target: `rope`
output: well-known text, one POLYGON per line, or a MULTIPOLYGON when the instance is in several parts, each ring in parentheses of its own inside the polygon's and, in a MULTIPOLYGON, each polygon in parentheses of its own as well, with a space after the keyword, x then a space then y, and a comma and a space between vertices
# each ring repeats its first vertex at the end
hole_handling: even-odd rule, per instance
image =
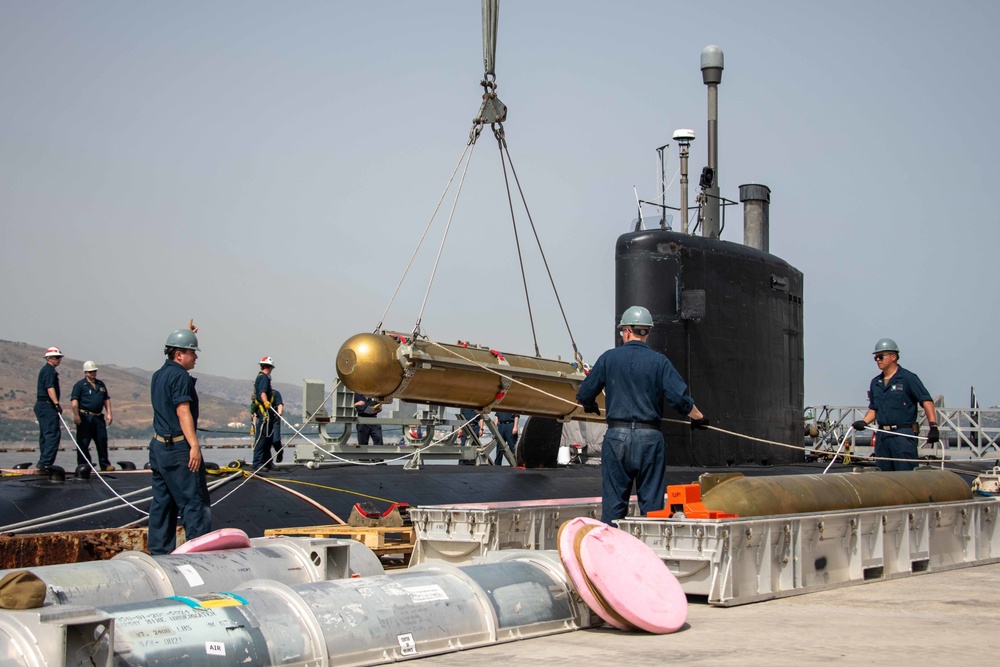
MULTIPOLYGON (((805 452, 810 449, 803 446, 793 445, 747 435, 709 425, 708 429, 736 437, 762 443, 805 452)), ((905 462, 912 463, 914 459, 869 456, 865 459, 873 461, 882 461, 905 462)), ((683 424, 690 423, 679 420, 663 418, 662 421, 670 423, 683 424)), ((920 440, 926 440, 926 437, 913 435, 908 437, 920 440)), ((844 455, 845 463, 850 459, 850 453, 844 455)), ((944 469, 944 458, 941 459, 942 469, 944 469)), ((837 453, 835 453, 834 458, 840 453, 839 447, 837 453)), ((849 429, 847 433, 849 435, 851 431, 849 429)), ((869 428, 868 430, 878 430, 869 428)))
MULTIPOLYGON (((40 517, 11 524, 4 526, 0 526, 0 533, 5 532, 15 532, 15 529, 26 527, 30 528, 36 523, 40 521, 56 519, 63 517, 70 516, 74 518, 81 516, 90 516, 94 513, 80 515, 80 512, 115 502, 119 497, 112 497, 82 506, 40 517)), ((129 497, 150 491, 152 487, 146 487, 123 494, 120 498, 129 497)), ((151 497, 135 501, 139 503, 147 502, 151 497)), ((110 508, 113 510, 118 508, 110 508)))
POLYGON ((116 492, 98 472, 84 451, 75 438, 61 412, 57 412, 59 418, 71 440, 82 458, 85 460, 87 465, 105 487, 116 497, 124 503, 144 516, 148 516, 148 512, 143 511, 131 503, 122 496, 116 492))
POLYGON ((281 480, 285 483, 302 485, 327 490, 344 493, 364 498, 392 504, 390 503, 399 502, 385 498, 362 493, 356 491, 309 482, 301 480, 281 480))
POLYGON ((315 500, 303 494, 288 488, 270 479, 264 478, 260 478, 265 482, 285 491, 306 502, 312 505, 342 525, 347 524, 339 516, 315 500))
POLYGON ((451 185, 458 170, 465 158, 467 153, 475 141, 470 141, 465 147, 462 154, 453 171, 444 190, 441 195, 427 224, 415 248, 391 297, 387 306, 374 330, 377 333, 382 327, 389 310, 397 295, 430 228, 451 185))
POLYGON ((469 362, 480 368, 528 389, 570 405, 576 408, 579 404, 536 387, 500 372, 492 368, 473 359, 465 357, 457 352, 446 347, 432 340, 427 339, 428 343, 454 356, 469 362))
MULTIPOLYGON (((300 436, 311 445, 322 452, 325 458, 329 458, 345 464, 364 466, 375 466, 398 462, 408 459, 448 440, 462 428, 474 419, 479 417, 474 417, 452 431, 420 448, 396 458, 374 462, 368 462, 356 461, 338 456, 326 450, 320 445, 314 442, 304 435, 300 436)), ((288 423, 282 416, 282 422, 288 423)))
MULTIPOLYGON (((207 485, 209 493, 241 476, 243 472, 235 472, 207 485)), ((129 528, 141 525, 149 520, 147 516, 119 526, 118 528, 129 528)), ((152 495, 150 497, 143 500, 152 500, 152 495)))

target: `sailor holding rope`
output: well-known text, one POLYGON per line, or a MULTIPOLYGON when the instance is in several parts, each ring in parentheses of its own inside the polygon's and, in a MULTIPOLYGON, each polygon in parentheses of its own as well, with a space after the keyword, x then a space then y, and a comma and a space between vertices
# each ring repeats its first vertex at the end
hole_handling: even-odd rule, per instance
POLYGON ((855 430, 861 431, 877 420, 879 431, 876 437, 875 453, 877 467, 881 470, 913 470, 918 466, 918 441, 911 436, 918 432, 916 421, 918 404, 922 405, 928 420, 929 429, 927 443, 932 444, 938 442, 939 434, 933 402, 928 391, 918 376, 898 365, 899 349, 895 341, 889 338, 882 338, 877 342, 873 353, 875 361, 881 373, 872 379, 868 393, 869 409, 861 420, 855 421, 852 425, 855 430), (909 459, 904 461, 884 459, 909 459), (907 436, 900 433, 913 434, 907 436))
POLYGON ((576 397, 586 412, 599 413, 596 397, 605 390, 608 428, 603 441, 601 455, 602 481, 602 522, 609 524, 626 516, 634 482, 641 514, 664 508, 666 448, 661 427, 664 400, 680 413, 689 417, 691 428, 706 429, 710 423, 687 393, 686 383, 666 356, 649 348, 646 342, 653 324, 649 311, 643 306, 632 306, 623 313, 618 328, 624 344, 601 355, 580 387, 576 397))

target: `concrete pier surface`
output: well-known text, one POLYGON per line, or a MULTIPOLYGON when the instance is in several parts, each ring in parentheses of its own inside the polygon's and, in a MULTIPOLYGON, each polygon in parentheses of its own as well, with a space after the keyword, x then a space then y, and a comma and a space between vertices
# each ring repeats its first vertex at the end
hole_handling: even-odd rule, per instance
POLYGON ((608 626, 420 659, 415 665, 464 667, 514 665, 623 667, 637 665, 766 665, 770 667, 827 663, 849 665, 983 665, 1000 663, 1000 648, 996 640, 996 628, 1000 626, 1000 563, 835 589, 729 608, 712 607, 695 599, 690 601, 687 626, 677 633, 662 636, 621 632, 608 626))

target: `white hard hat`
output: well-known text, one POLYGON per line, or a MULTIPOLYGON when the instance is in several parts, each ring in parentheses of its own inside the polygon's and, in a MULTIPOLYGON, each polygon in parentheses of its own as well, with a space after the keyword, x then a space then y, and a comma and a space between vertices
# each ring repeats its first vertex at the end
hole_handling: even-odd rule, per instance
POLYGON ((264 356, 259 363, 262 366, 266 366, 264 365, 270 366, 273 368, 275 365, 271 357, 269 356, 264 356))
POLYGON ((97 365, 92 360, 86 360, 83 365, 83 371, 86 372, 98 371, 97 365))
POLYGON ((51 347, 46 350, 45 358, 54 357, 62 357, 64 356, 61 352, 59 348, 55 347, 51 347))

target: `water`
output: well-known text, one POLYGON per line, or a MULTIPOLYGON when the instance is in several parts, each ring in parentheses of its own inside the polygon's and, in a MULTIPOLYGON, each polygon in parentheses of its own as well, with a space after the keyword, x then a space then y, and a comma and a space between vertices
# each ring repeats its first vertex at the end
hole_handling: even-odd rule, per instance
MULTIPOLYGON (((248 437, 208 438, 200 440, 204 460, 224 465, 235 459, 252 460, 252 438, 248 437)), ((148 439, 117 439, 109 442, 109 458, 116 468, 121 461, 131 462, 138 468, 143 468, 148 461, 148 439)), ((33 465, 37 463, 39 454, 37 442, 26 441, 12 442, 0 442, 0 468, 8 469, 18 464, 29 462, 33 465)), ((59 452, 55 463, 70 471, 76 468, 76 450, 72 440, 64 435, 60 443, 59 452)), ((96 465, 96 449, 92 443, 90 447, 91 459, 96 465)))

